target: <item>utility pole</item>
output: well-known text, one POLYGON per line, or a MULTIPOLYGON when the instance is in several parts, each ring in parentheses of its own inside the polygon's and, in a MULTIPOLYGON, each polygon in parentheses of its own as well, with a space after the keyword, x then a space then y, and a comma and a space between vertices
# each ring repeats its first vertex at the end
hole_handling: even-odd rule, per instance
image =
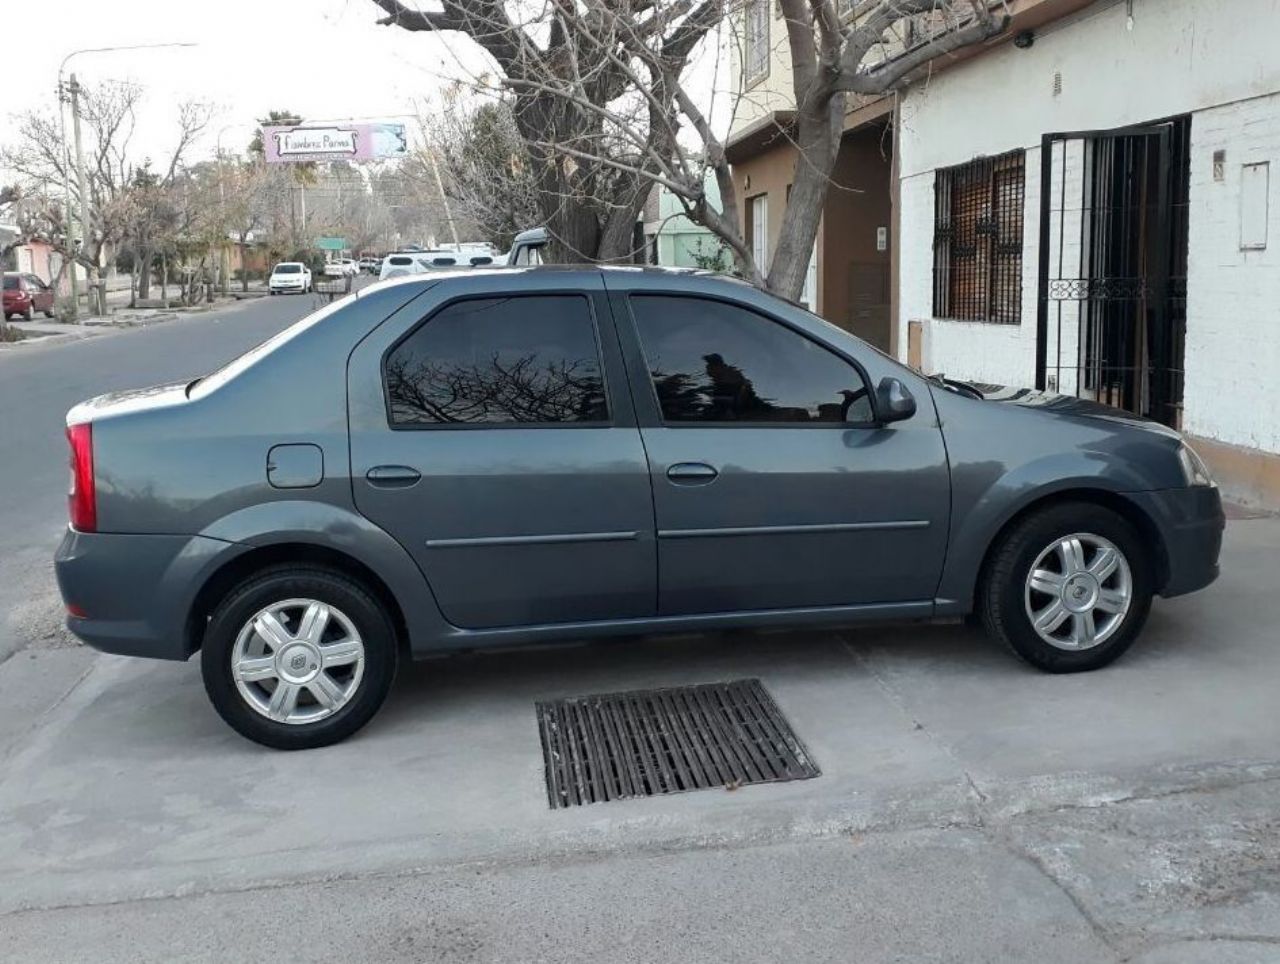
MULTIPOLYGON (((73 72, 70 76, 70 89, 73 118, 73 128, 76 159, 78 188, 80 195, 81 246, 83 251, 89 252, 91 226, 89 200, 83 153, 81 123, 78 98, 80 89, 76 76, 73 72)), ((88 304, 91 314, 95 306, 94 278, 91 270, 88 285, 88 304)))
POLYGON ((70 276, 70 321, 74 322, 78 320, 78 302, 79 298, 75 239, 72 224, 73 219, 70 180, 71 157, 67 145, 65 117, 65 106, 67 99, 67 91, 62 80, 62 70, 60 66, 58 83, 59 119, 61 131, 61 144, 64 197, 63 221, 66 251, 65 257, 69 260, 70 276))
POLYGON ((455 222, 452 216, 447 196, 444 191, 435 150, 428 148, 427 152, 430 159, 438 191, 441 197, 447 220, 456 250, 460 252, 460 244, 455 222))

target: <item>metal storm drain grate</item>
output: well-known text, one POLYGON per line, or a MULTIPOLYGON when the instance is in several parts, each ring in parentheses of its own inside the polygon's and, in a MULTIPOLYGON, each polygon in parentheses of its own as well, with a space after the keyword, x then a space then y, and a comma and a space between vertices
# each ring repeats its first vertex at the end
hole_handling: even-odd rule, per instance
POLYGON ((552 808, 701 789, 812 778, 821 772, 758 679, 571 698, 536 704, 546 772, 549 801, 552 808))

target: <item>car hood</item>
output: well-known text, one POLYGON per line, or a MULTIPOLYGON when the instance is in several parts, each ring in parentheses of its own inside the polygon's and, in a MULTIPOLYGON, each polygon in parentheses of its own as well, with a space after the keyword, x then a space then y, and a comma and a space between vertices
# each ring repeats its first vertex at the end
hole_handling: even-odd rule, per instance
POLYGON ((985 400, 1013 405, 1038 411, 1051 416, 1083 417, 1103 420, 1173 437, 1180 437, 1176 431, 1151 419, 1088 399, 1051 392, 992 384, 965 382, 959 384, 974 390, 985 400))
POLYGON ((188 399, 187 391, 190 381, 134 390, 116 392, 98 396, 75 405, 67 414, 66 420, 68 425, 101 420, 105 418, 127 415, 146 410, 169 407, 186 403, 188 399))

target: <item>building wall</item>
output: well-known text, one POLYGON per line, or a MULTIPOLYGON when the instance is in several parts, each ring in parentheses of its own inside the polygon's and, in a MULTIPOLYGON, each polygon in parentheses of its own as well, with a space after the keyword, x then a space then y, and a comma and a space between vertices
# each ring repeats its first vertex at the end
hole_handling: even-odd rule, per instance
POLYGON ((1135 0, 1132 30, 1127 27, 1125 3, 1101 0, 1083 11, 1038 30, 1034 46, 1023 51, 1007 44, 935 75, 901 95, 897 148, 900 168, 900 299, 897 323, 900 351, 905 354, 909 321, 922 320, 924 368, 983 381, 1029 385, 1035 376, 1041 136, 1049 132, 1113 128, 1192 113, 1185 428, 1190 432, 1226 442, 1280 452, 1280 384, 1268 376, 1280 362, 1280 331, 1271 324, 1280 295, 1280 185, 1280 58, 1274 55, 1274 30, 1261 28, 1280 24, 1280 0, 1232 0, 1228 17, 1223 4, 1189 0, 1135 0), (935 169, 1021 147, 1026 149, 1022 315, 1018 326, 931 319, 935 169), (1266 251, 1242 251, 1239 244, 1241 164, 1271 160, 1271 240, 1266 251), (1213 151, 1227 151, 1224 181, 1213 181, 1213 151))
POLYGON ((1199 112, 1192 119, 1185 411, 1184 426, 1190 433, 1229 443, 1280 452, 1280 298, 1280 93, 1199 112), (1242 166, 1256 162, 1269 162, 1270 184, 1266 249, 1241 249, 1242 166), (1221 181, 1215 180, 1213 158, 1215 151, 1226 151, 1221 181))
MULTIPOLYGON (((767 228, 768 248, 770 260, 776 250, 787 199, 787 190, 792 180, 797 151, 785 141, 763 151, 749 159, 733 165, 732 171, 743 220, 744 234, 749 243, 752 236, 751 205, 752 199, 763 194, 768 196, 767 228)), ((767 265, 761 268, 767 272, 767 265)))
POLYGON ((740 131, 776 111, 793 110, 795 106, 792 85, 790 52, 785 23, 780 17, 778 4, 772 0, 766 0, 770 4, 769 31, 769 69, 767 74, 748 87, 743 86, 742 68, 745 39, 742 7, 736 10, 730 20, 731 81, 740 92, 734 103, 729 132, 730 141, 740 131))

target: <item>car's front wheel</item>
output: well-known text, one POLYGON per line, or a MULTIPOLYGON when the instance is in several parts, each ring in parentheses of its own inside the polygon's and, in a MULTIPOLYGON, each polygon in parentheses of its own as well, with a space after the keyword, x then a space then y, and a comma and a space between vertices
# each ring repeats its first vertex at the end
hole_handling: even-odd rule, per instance
POLYGON ((209 697, 224 720, 248 739, 279 749, 305 749, 336 743, 360 729, 382 706, 398 665, 395 629, 385 607, 359 583, 336 571, 283 566, 267 569, 237 586, 214 611, 205 636, 202 654, 203 681, 209 697))
POLYGON ((1153 593, 1153 574, 1149 553, 1136 529, 1118 513, 1092 503, 1064 503, 1038 511, 1021 520, 996 546, 983 575, 977 601, 979 615, 988 632, 1029 663, 1048 672, 1075 672, 1100 668, 1122 655, 1135 640, 1147 618, 1153 593))

